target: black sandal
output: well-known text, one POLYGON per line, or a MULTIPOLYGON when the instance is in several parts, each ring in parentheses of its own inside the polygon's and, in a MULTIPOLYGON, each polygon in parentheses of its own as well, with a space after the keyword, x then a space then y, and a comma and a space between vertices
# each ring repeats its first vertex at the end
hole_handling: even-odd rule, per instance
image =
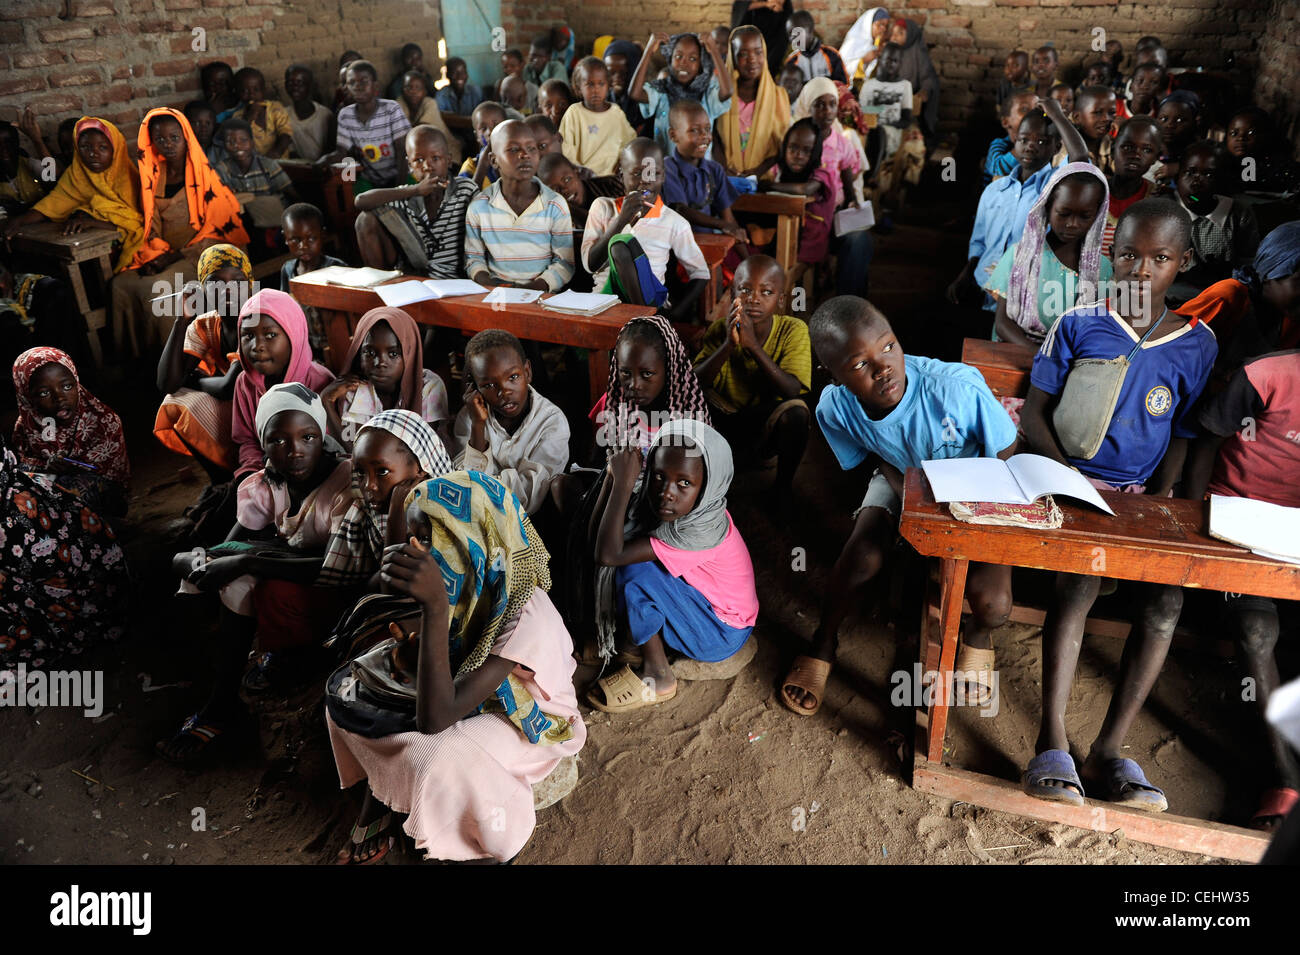
POLYGON ((230 729, 221 723, 210 719, 202 719, 198 712, 188 717, 177 732, 172 737, 156 742, 155 749, 157 755, 177 765, 191 766, 199 762, 214 746, 218 748, 229 740, 230 729), (189 748, 182 755, 175 755, 168 750, 180 742, 192 739, 198 740, 198 744, 189 748))

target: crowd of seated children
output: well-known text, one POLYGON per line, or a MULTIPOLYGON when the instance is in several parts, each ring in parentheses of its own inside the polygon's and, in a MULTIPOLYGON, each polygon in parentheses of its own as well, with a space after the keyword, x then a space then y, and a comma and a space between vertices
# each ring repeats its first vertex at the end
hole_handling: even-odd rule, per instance
POLYGON ((653 136, 666 154, 672 145, 668 135, 670 109, 679 99, 691 99, 701 104, 713 123, 726 113, 732 93, 731 70, 715 68, 722 57, 710 32, 699 36, 692 33, 673 34, 652 33, 647 41, 644 54, 632 79, 629 91, 630 98, 640 104, 643 116, 653 120, 653 136), (652 59, 662 48, 662 56, 668 61, 667 74, 663 79, 646 79, 652 59))
POLYGON ((423 349, 419 327, 409 314, 398 308, 385 306, 368 310, 358 322, 339 377, 320 390, 329 426, 329 434, 347 451, 351 451, 360 428, 382 411, 396 408, 416 412, 445 440, 450 437, 447 389, 441 377, 423 364, 423 349))
POLYGON ((811 349, 807 325, 801 320, 778 311, 785 306, 786 275, 777 261, 764 255, 751 255, 737 267, 733 282, 734 300, 729 314, 715 321, 700 339, 694 366, 709 405, 711 420, 743 460, 745 456, 761 461, 776 460, 776 477, 771 498, 780 508, 790 505, 793 482, 807 442, 811 416, 805 398, 811 387, 811 349))
MULTIPOLYGON (((1164 307, 1164 295, 1191 256, 1191 223, 1172 199, 1150 199, 1131 206, 1119 219, 1113 242, 1114 281, 1128 294, 1066 312, 1049 331, 1034 360, 1029 393, 1021 414, 1021 425, 1032 450, 1075 468, 1099 488, 1168 497, 1181 474, 1188 439, 1196 436, 1192 408, 1209 378, 1218 349, 1210 328, 1164 307), (1129 364, 1112 410, 1072 399, 1070 384, 1075 361, 1110 358, 1127 353, 1129 364)), ((1082 806, 1086 795, 1157 813, 1168 806, 1163 790, 1149 782, 1139 764, 1123 754, 1125 737, 1162 667, 1182 605, 1182 589, 1176 586, 1141 585, 1133 632, 1125 643, 1114 693, 1104 721, 1081 766, 1075 767, 1066 733, 1065 713, 1088 613, 1097 597, 1101 578, 1060 573, 1043 629, 1043 711, 1034 757, 1024 775, 1024 790, 1036 798, 1082 806)))
POLYGON ((313 162, 334 149, 336 130, 336 118, 331 110, 315 99, 315 79, 311 68, 301 64, 293 64, 286 69, 284 79, 284 91, 290 102, 288 111, 292 140, 290 156, 313 162))
POLYGON ((730 62, 734 91, 727 110, 716 122, 715 155, 731 177, 761 177, 775 165, 782 139, 792 120, 790 101, 784 89, 778 85, 767 68, 768 58, 763 34, 754 26, 740 26, 733 31, 729 40, 730 62))
MULTIPOLYGON (((326 267, 348 265, 343 260, 324 253, 325 230, 323 214, 319 208, 308 203, 296 203, 286 209, 282 218, 282 233, 290 256, 281 267, 279 275, 279 291, 290 292, 292 278, 326 267)), ((308 322, 309 342, 315 359, 326 364, 331 355, 331 349, 323 317, 315 306, 302 306, 308 322)))
POLYGON ((711 275, 686 219, 665 204, 662 193, 665 175, 664 151, 655 140, 640 138, 632 140, 622 151, 618 168, 626 195, 619 198, 598 198, 591 204, 579 251, 597 291, 616 294, 626 303, 653 306, 674 321, 690 321, 695 303, 711 275), (684 289, 670 301, 668 265, 670 252, 687 275, 684 289))
POLYGON ((356 198, 358 215, 355 226, 359 252, 365 265, 386 270, 400 266, 403 270, 443 280, 463 275, 466 212, 478 190, 471 178, 451 175, 451 139, 432 126, 416 126, 407 134, 405 152, 411 183, 387 189, 374 189, 356 198))
POLYGON ((619 155, 626 144, 637 136, 623 112, 609 98, 610 85, 608 71, 603 61, 596 57, 586 57, 579 61, 572 73, 573 88, 580 101, 567 108, 559 125, 563 153, 571 162, 590 168, 596 176, 611 175, 617 167, 619 155))
POLYGON ((493 476, 514 494, 525 512, 535 514, 547 499, 551 481, 562 472, 569 459, 569 427, 562 410, 533 387, 533 370, 522 343, 511 333, 495 329, 476 333, 465 347, 465 401, 456 421, 452 443, 456 467, 493 476))
MULTIPOLYGON (((818 424, 842 469, 850 470, 869 460, 876 467, 861 504, 853 513, 854 527, 830 575, 820 621, 806 652, 796 656, 778 694, 785 707, 802 716, 812 716, 820 709, 837 647, 840 627, 868 582, 878 573, 896 538, 902 503, 904 471, 933 458, 1012 456, 1017 445, 1016 428, 975 368, 904 353, 887 318, 865 300, 852 296, 837 296, 820 305, 810 320, 810 337, 819 361, 830 373, 834 384, 823 391, 816 412, 818 424)), ((967 589, 973 616, 963 632, 955 670, 971 676, 967 699, 988 699, 995 660, 990 631, 1005 623, 1011 609, 1011 575, 1009 566, 971 563, 967 589)))

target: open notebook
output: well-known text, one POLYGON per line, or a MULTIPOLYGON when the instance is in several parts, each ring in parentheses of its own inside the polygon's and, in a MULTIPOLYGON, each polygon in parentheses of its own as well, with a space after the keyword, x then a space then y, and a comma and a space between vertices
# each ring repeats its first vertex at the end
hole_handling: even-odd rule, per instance
POLYGON ((367 267, 357 268, 342 266, 328 266, 309 273, 314 279, 332 284, 356 288, 369 288, 389 280, 400 277, 402 273, 397 270, 386 271, 367 267))
POLYGON ((1293 563, 1300 563, 1300 508, 1291 508, 1246 498, 1215 495, 1211 495, 1209 522, 1209 532, 1211 536, 1249 549, 1259 555, 1293 563))
POLYGON ((1080 473, 1047 457, 1026 453, 1012 456, 1007 462, 997 458, 966 458, 931 460, 922 463, 937 502, 961 501, 1006 504, 1030 504, 1048 494, 1068 496, 1094 505, 1108 514, 1114 513, 1097 491, 1080 473))
POLYGON ((460 279, 441 280, 427 279, 410 281, 378 286, 374 290, 388 307, 399 307, 416 302, 486 293, 487 289, 470 280, 460 279))

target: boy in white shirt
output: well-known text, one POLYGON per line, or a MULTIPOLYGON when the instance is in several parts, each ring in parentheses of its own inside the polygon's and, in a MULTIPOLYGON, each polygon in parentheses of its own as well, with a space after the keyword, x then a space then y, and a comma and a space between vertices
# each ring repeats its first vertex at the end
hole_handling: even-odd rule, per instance
POLYGON ((628 194, 619 199, 597 198, 590 208, 581 245, 581 258, 592 274, 594 289, 618 295, 626 303, 653 306, 672 321, 689 321, 696 301, 711 275, 686 219, 664 204, 661 194, 665 176, 664 150, 652 139, 636 138, 622 150, 618 170, 628 194), (666 283, 670 251, 687 272, 687 285, 672 305, 666 283))
POLYGON ((532 387, 532 368, 519 339, 504 330, 490 329, 474 334, 466 348, 466 401, 454 425, 455 467, 490 474, 512 491, 529 514, 535 514, 545 500, 552 478, 563 472, 569 458, 569 426, 561 410, 532 387))

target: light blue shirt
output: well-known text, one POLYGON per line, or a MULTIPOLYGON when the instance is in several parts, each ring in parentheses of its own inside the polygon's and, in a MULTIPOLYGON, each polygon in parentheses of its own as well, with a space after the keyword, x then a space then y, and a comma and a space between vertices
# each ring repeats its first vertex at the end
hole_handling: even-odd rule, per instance
POLYGON ((1008 414, 989 389, 978 370, 967 365, 911 355, 905 355, 906 382, 904 393, 895 408, 878 421, 869 418, 859 401, 845 386, 835 385, 824 389, 816 411, 817 422, 843 470, 851 470, 872 454, 901 471, 930 459, 994 457, 1016 440, 1016 428, 1008 414))
POLYGON ((457 115, 468 116, 472 115, 474 109, 485 99, 481 89, 478 85, 467 82, 460 97, 457 97, 451 84, 436 91, 435 100, 440 111, 457 115))
MULTIPOLYGON (((669 115, 671 104, 667 95, 647 84, 642 87, 648 98, 648 103, 639 104, 643 117, 654 117, 654 137, 664 149, 665 155, 671 154, 673 145, 669 137, 669 115)), ((703 106, 712 124, 729 111, 730 99, 725 103, 719 99, 719 78, 714 74, 710 78, 706 91, 703 106)))
MULTIPOLYGON (((968 258, 978 258, 974 276, 975 283, 982 289, 987 285, 998 262, 1009 246, 1018 241, 1023 233, 1029 212, 1056 169, 1049 162, 1022 183, 1017 172, 995 180, 985 187, 981 195, 968 249, 968 258)), ((996 309, 996 302, 985 292, 984 308, 991 311, 996 309)))

